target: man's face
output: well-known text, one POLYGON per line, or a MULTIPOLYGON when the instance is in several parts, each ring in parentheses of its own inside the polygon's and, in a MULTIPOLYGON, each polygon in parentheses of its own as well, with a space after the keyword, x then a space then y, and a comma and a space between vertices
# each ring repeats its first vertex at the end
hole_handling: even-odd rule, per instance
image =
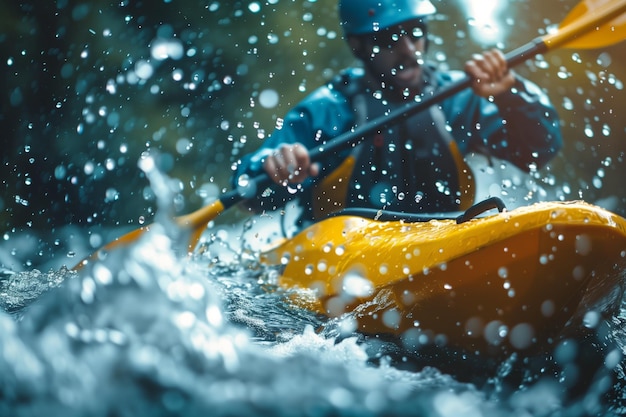
POLYGON ((370 35, 358 38, 357 43, 352 42, 353 49, 358 48, 358 56, 365 61, 369 70, 383 82, 390 84, 399 89, 419 89, 422 84, 422 73, 423 57, 426 46, 426 38, 425 27, 419 22, 407 22, 374 33, 370 35))

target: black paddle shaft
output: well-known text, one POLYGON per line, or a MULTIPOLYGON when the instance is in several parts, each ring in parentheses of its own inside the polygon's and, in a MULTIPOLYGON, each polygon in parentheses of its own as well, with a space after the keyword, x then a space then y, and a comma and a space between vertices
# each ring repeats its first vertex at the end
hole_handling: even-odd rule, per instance
MULTIPOLYGON (((325 154, 337 152, 356 146, 370 134, 388 128, 396 123, 420 112, 454 95, 467 88, 471 87, 472 79, 467 75, 461 79, 444 87, 431 95, 424 98, 419 101, 412 102, 383 116, 381 116, 336 137, 310 150, 310 157, 312 161, 319 161, 325 154)), ((247 180, 246 184, 226 193, 220 199, 226 209, 242 201, 258 195, 258 190, 263 190, 274 185, 274 183, 265 172, 247 180)), ((511 68, 539 54, 547 52, 548 48, 540 37, 505 55, 508 67, 511 68)))

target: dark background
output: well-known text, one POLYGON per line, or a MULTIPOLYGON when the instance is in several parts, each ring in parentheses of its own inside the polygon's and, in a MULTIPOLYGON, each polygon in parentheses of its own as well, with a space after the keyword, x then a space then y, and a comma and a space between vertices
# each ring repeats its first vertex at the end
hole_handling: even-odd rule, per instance
MULTIPOLYGON (((99 226, 136 226, 151 219, 156 208, 150 187, 136 163, 145 151, 158 151, 160 169, 180 181, 182 213, 193 211, 228 189, 233 163, 243 154, 257 147, 291 106, 354 61, 343 41, 336 16, 336 0, 202 1, 197 0, 135 1, 26 1, 0 0, 0 153, 0 234, 5 242, 22 233, 51 233, 67 225, 84 226, 84 234, 99 226), (175 44, 180 55, 155 60, 150 49, 162 39, 175 44), (146 79, 137 78, 137 70, 147 61, 155 71, 146 79), (263 91, 278 93, 277 105, 264 106, 263 91)), ((619 214, 626 215, 626 193, 623 187, 625 138, 624 48, 624 44, 591 50, 557 50, 522 65, 516 70, 546 89, 562 117, 565 148, 549 167, 533 175, 533 180, 550 191, 546 198, 598 202, 619 214)), ((507 52, 544 33, 546 28, 557 25, 576 4, 577 0, 434 1, 439 11, 433 22, 430 57, 452 68, 460 68, 471 53, 496 45, 507 52), (504 6, 493 15, 492 39, 477 39, 492 4, 504 6), (474 13, 467 6, 479 5, 474 13)), ((219 217, 218 222, 236 222, 247 215, 242 211, 233 210, 219 217)), ((40 240, 42 247, 53 242, 40 240)))

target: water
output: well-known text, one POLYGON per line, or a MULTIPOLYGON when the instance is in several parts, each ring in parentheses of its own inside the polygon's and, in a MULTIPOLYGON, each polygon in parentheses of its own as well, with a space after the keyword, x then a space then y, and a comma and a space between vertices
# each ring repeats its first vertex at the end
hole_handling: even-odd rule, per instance
POLYGON ((367 354, 351 337, 338 343, 313 332, 320 320, 288 307, 279 294, 267 292, 262 272, 207 263, 206 259, 189 260, 175 257, 165 236, 156 234, 131 251, 111 254, 106 261, 78 274, 63 270, 47 273, 28 272, 4 276, 2 282, 3 304, 13 313, 0 315, 1 339, 0 383, 2 395, 0 414, 18 416, 59 415, 67 416, 158 415, 324 415, 377 415, 383 412, 435 407, 428 398, 430 393, 455 388, 459 395, 475 396, 478 405, 479 392, 434 370, 418 374, 398 371, 390 367, 374 368, 367 366, 367 354))
POLYGON ((289 304, 289 292, 275 287, 276 270, 258 263, 254 251, 233 236, 234 230, 209 230, 203 244, 192 258, 184 255, 183 235, 167 218, 173 195, 169 182, 149 163, 142 164, 164 209, 152 231, 127 250, 111 251, 102 261, 92 263, 78 273, 63 268, 47 271, 1 272, 0 289, 0 415, 5 416, 321 416, 511 416, 610 415, 621 411, 621 386, 624 382, 625 308, 621 306, 622 290, 617 289, 585 316, 587 327, 573 326, 550 354, 526 358, 514 355, 496 360, 442 346, 408 353, 390 341, 345 332, 339 321, 328 321, 289 304), (605 320, 598 312, 611 313, 605 320))

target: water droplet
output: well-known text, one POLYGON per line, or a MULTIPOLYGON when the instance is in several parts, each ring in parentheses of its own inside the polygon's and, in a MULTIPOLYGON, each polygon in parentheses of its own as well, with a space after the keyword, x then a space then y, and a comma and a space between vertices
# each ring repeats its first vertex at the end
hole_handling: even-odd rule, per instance
POLYGON ((610 54, 606 52, 602 52, 598 57, 597 60, 597 64, 605 68, 611 65, 612 59, 610 54))
POLYGON ((184 74, 182 69, 175 69, 172 73, 172 79, 175 81, 181 81, 183 78, 184 74))
POLYGON ((583 319, 583 323, 585 327, 589 328, 593 328, 592 329, 597 327, 601 320, 601 316, 598 312, 594 311, 588 311, 585 315, 583 319))
POLYGON ((505 266, 498 268, 498 275, 499 277, 504 279, 508 277, 508 271, 507 267, 503 267, 505 266))
POLYGON ((148 61, 144 60, 140 60, 136 62, 135 67, 135 75, 141 79, 145 79, 144 80, 148 79, 152 76, 154 72, 154 68, 152 66, 148 61))
POLYGON ((275 90, 271 89, 267 89, 262 91, 259 95, 259 102, 262 107, 267 108, 273 108, 277 106, 279 102, 279 94, 275 90))
POLYGON ((398 311, 394 309, 389 309, 391 310, 388 310, 383 313, 382 320, 386 327, 391 328, 393 329, 398 327, 400 323, 401 319, 401 315, 398 311))
POLYGON ((564 67, 560 67, 559 71, 557 72, 557 76, 561 79, 566 79, 570 77, 571 76, 571 72, 570 72, 564 67))
POLYGON ((525 349, 531 345, 533 341, 534 333, 534 329, 530 324, 524 323, 520 323, 511 329, 509 336, 509 340, 514 347, 518 349, 525 349))
POLYGON ((271 33, 267 35, 267 38, 270 44, 277 44, 279 41, 279 37, 275 34, 271 33))
POLYGON ((342 282, 342 291, 347 295, 354 297, 367 297, 373 294, 374 288, 371 282, 365 278, 357 274, 353 273, 348 273, 344 278, 342 282))
POLYGON ((562 106, 565 110, 569 110, 570 111, 574 109, 574 105, 572 100, 569 98, 564 96, 562 106))
POLYGON ((253 13, 258 13, 261 9, 261 5, 257 2, 253 2, 248 5, 248 9, 253 13))
POLYGON ((555 304, 552 300, 546 300, 542 303, 541 307, 541 311, 543 316, 546 317, 551 317, 554 313, 556 309, 555 304))

